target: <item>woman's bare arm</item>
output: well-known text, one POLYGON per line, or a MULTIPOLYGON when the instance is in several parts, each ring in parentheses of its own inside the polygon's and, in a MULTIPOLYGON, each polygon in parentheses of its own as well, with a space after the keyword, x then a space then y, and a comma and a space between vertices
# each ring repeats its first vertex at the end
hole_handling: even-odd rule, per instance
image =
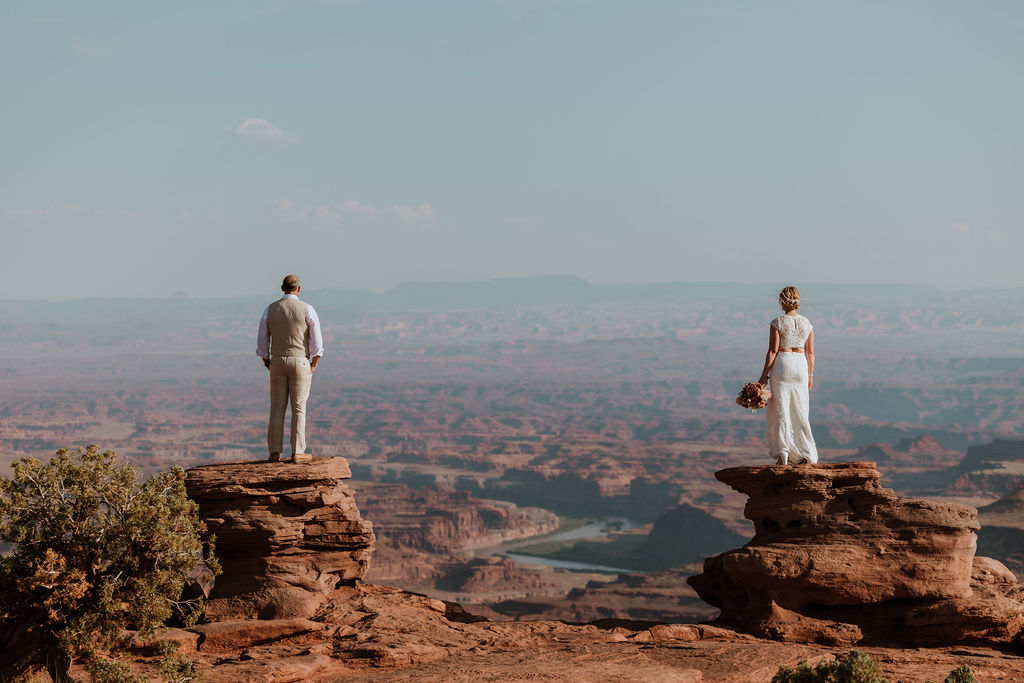
POLYGON ((812 329, 804 344, 804 351, 808 366, 808 390, 813 386, 813 376, 815 360, 814 353, 814 334, 812 329))
POLYGON ((780 336, 778 331, 774 327, 770 327, 770 334, 768 350, 766 354, 764 367, 758 383, 763 385, 767 383, 770 370, 778 353, 780 342, 780 336))

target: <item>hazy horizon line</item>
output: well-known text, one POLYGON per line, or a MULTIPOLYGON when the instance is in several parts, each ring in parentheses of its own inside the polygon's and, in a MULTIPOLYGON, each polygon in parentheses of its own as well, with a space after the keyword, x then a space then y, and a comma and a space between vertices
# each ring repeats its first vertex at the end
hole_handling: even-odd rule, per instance
MULTIPOLYGON (((416 286, 467 286, 547 280, 561 280, 591 287, 699 286, 762 287, 773 289, 787 285, 767 282, 749 282, 722 280, 671 280, 632 282, 601 281, 596 282, 568 273, 551 273, 542 275, 506 276, 480 280, 405 280, 387 289, 377 290, 368 287, 348 286, 326 286, 306 289, 306 293, 349 291, 383 296, 401 289, 416 286)), ((160 301, 173 299, 210 300, 255 297, 265 297, 268 289, 272 295, 277 287, 269 287, 258 292, 204 296, 191 294, 181 290, 162 296, 133 296, 120 293, 109 296, 93 296, 58 298, 12 298, 0 297, 0 302, 34 303, 71 303, 81 301, 120 300, 142 301, 147 300, 160 301)), ((902 289, 928 289, 946 293, 991 292, 1008 292, 1024 290, 1024 287, 998 287, 988 286, 948 288, 928 283, 902 282, 863 282, 853 283, 831 282, 810 282, 796 285, 804 290, 819 287, 852 289, 890 287, 902 289)))

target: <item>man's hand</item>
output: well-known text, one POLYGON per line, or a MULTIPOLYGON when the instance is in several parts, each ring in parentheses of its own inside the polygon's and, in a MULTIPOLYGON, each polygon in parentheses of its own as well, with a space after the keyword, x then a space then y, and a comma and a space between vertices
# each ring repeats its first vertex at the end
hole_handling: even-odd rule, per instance
POLYGON ((265 359, 262 359, 263 362, 266 368, 269 369, 271 364, 271 362, 269 358, 265 359))
POLYGON ((310 361, 310 365, 311 373, 316 371, 320 357, 315 355, 310 361))

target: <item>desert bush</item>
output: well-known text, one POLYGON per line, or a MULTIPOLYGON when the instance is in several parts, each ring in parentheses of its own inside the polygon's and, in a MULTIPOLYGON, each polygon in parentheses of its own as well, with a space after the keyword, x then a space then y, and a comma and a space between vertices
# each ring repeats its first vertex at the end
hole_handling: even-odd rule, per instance
POLYGON ((944 683, 978 683, 971 669, 968 665, 962 665, 951 671, 949 675, 944 679, 944 683))
POLYGON ((813 667, 809 666, 806 661, 799 662, 796 668, 780 667, 771 683, 887 683, 887 679, 883 676, 879 663, 858 649, 852 649, 848 656, 842 659, 833 659, 820 662, 813 667))
POLYGON ((148 683, 148 679, 145 677, 133 675, 129 667, 124 663, 100 659, 94 659, 90 664, 88 669, 90 676, 90 683, 148 683))
POLYGON ((204 679, 202 672, 197 670, 193 661, 177 653, 178 644, 170 641, 163 641, 158 645, 158 650, 162 657, 158 665, 158 669, 162 679, 167 683, 196 683, 204 679))
MULTIPOLYGON (((182 468, 174 468, 141 482, 134 467, 118 462, 115 453, 92 446, 72 452, 61 448, 47 465, 32 457, 15 462, 12 479, 0 478, 0 540, 12 544, 13 552, 0 558, 0 640, 8 645, 0 653, 0 670, 13 677, 45 667, 57 683, 69 681, 68 670, 73 659, 89 659, 97 649, 116 650, 127 646, 126 630, 133 629, 147 639, 174 613, 192 622, 202 611, 198 600, 180 600, 183 588, 194 571, 220 572, 196 504, 187 498, 182 468)), ((98 675, 117 676, 113 668, 99 665, 98 675)))

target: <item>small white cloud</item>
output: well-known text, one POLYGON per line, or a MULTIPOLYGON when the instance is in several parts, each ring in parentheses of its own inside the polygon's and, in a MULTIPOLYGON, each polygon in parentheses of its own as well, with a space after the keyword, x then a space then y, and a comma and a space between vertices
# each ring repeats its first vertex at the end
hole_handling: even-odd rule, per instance
POLYGON ((232 129, 235 134, 244 138, 281 145, 297 143, 299 140, 297 136, 277 126, 262 118, 247 118, 232 129))
POLYGON ((424 203, 417 206, 396 205, 388 209, 383 209, 351 199, 335 203, 306 206, 299 205, 295 200, 285 198, 274 201, 271 210, 274 217, 285 222, 316 221, 327 225, 366 224, 389 219, 407 226, 420 225, 432 225, 434 221, 434 211, 431 203, 424 203))
POLYGON ((47 208, 20 207, 9 210, 9 214, 15 217, 27 219, 50 220, 65 220, 74 218, 84 213, 84 210, 76 205, 69 205, 61 207, 52 205, 47 208))
POLYGON ((983 229, 977 229, 963 222, 957 222, 952 225, 952 232, 959 237, 972 241, 982 241, 997 242, 1006 239, 1006 233, 983 229))
POLYGON ((77 54, 88 57, 92 59, 101 60, 109 59, 113 53, 111 49, 100 45, 96 42, 92 40, 80 39, 74 39, 72 43, 72 47, 77 54))
POLYGON ((340 224, 354 220, 360 222, 373 222, 378 218, 379 212, 375 207, 361 203, 355 200, 347 200, 339 203, 317 206, 314 211, 316 218, 322 222, 332 224, 340 224))
POLYGON ((414 207, 397 205, 391 208, 394 215, 399 221, 405 225, 432 225, 434 222, 434 211, 430 202, 426 202, 414 207))
POLYGON ((309 207, 301 207, 296 204, 295 200, 289 199, 279 199, 274 202, 272 206, 272 212, 275 217, 285 222, 297 222, 305 220, 308 218, 310 211, 309 207))

